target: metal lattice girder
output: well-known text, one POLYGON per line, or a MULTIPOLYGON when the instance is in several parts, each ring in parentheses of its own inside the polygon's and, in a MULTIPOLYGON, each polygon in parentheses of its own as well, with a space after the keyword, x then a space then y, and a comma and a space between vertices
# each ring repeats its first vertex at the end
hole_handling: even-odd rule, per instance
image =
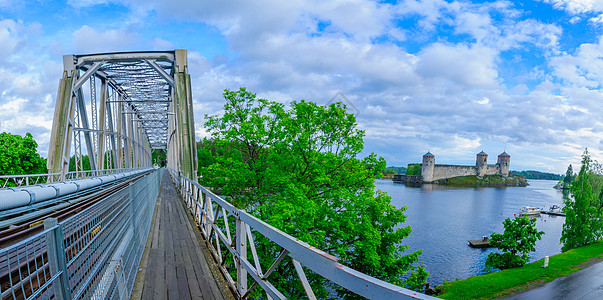
POLYGON ((195 136, 190 76, 188 70, 186 50, 168 51, 109 53, 64 56, 64 75, 60 82, 48 160, 48 168, 51 173, 67 173, 71 149, 76 149, 76 161, 82 166, 82 158, 87 155, 92 170, 102 170, 106 165, 115 168, 148 167, 152 163, 151 154, 152 149, 167 149, 170 165, 190 178, 195 178, 197 170, 195 136), (97 79, 101 84, 99 93, 97 89, 97 79), (71 138, 75 137, 76 143, 72 145, 71 138), (97 104, 97 93, 100 98, 100 105, 97 104), (79 140, 82 134, 85 141, 79 140))

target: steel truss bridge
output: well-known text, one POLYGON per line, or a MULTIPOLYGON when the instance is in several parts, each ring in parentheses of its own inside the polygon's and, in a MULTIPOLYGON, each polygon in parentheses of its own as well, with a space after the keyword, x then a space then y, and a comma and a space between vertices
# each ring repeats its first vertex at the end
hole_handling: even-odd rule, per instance
POLYGON ((309 270, 357 294, 372 299, 428 299, 432 297, 387 283, 339 264, 337 258, 290 236, 234 206, 197 183, 197 163, 191 86, 186 50, 133 52, 69 55, 63 57, 64 71, 59 83, 48 158, 48 174, 13 176, 0 176, 0 185, 14 187, 0 189, 0 299, 70 299, 131 298, 137 273, 147 241, 153 238, 149 233, 153 218, 159 218, 156 207, 161 190, 166 184, 174 186, 211 252, 208 263, 216 265, 234 298, 247 299, 253 290, 261 289, 267 299, 284 299, 289 297, 270 283, 270 275, 279 267, 289 266, 294 269, 309 299, 316 298, 305 274, 309 270), (254 241, 261 237, 279 246, 281 250, 267 269, 261 268, 254 241), (161 181, 164 169, 152 168, 152 150, 166 151, 170 182, 161 181), (71 211, 57 213, 59 207, 66 210, 78 206, 71 211))
POLYGON ((190 76, 188 70, 186 50, 176 50, 161 52, 145 52, 113 53, 82 55, 67 55, 63 57, 64 70, 58 89, 48 161, 49 173, 59 173, 64 180, 69 169, 69 162, 72 149, 75 159, 75 172, 83 171, 84 159, 88 160, 91 169, 100 171, 108 169, 151 167, 151 150, 156 149, 165 149, 168 154, 168 167, 181 171, 186 177, 195 178, 197 171, 196 149, 190 76))

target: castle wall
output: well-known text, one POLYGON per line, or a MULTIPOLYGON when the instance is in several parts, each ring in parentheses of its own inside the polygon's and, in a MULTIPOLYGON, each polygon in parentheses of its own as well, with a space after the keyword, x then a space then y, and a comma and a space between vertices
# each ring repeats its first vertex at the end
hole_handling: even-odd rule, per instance
MULTIPOLYGON (((476 155, 476 165, 474 166, 451 165, 435 164, 435 156, 429 152, 423 155, 423 160, 421 166, 421 177, 424 182, 432 182, 442 179, 446 179, 454 177, 476 175, 480 178, 485 175, 501 175, 504 177, 508 177, 508 173, 510 157, 505 151, 498 156, 497 164, 493 165, 487 165, 487 154, 482 151, 476 155)), ((411 167, 412 163, 408 165, 411 167)))
POLYGON ((485 170, 485 175, 494 175, 499 174, 499 166, 497 165, 487 165, 486 172, 485 170))
MULTIPOLYGON (((462 176, 476 175, 477 170, 475 166, 450 165, 446 165, 436 164, 433 169, 433 175, 431 176, 431 180, 423 179, 429 182, 438 180, 443 179, 455 177, 462 176)), ((499 165, 487 165, 485 169, 485 175, 492 175, 499 174, 499 165)))
POLYGON ((447 165, 440 165, 436 164, 434 167, 432 181, 436 181, 435 180, 461 176, 476 175, 476 166, 447 165))

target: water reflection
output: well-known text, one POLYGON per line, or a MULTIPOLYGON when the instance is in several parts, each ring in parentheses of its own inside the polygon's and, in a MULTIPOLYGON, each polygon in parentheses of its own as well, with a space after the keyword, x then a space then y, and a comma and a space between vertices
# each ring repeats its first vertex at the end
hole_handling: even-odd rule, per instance
MULTIPOLYGON (((475 249, 468 246, 467 240, 488 236, 494 232, 502 233, 503 228, 502 223, 504 219, 518 214, 522 206, 533 206, 541 208, 547 208, 555 204, 563 206, 563 192, 553 189, 556 181, 530 180, 528 187, 469 187, 463 186, 425 185, 418 187, 410 187, 387 180, 376 180, 377 189, 385 191, 392 197, 392 203, 398 207, 407 206, 407 219, 403 226, 412 226, 413 233, 402 243, 409 245, 409 252, 423 250, 420 260, 424 262, 430 272, 429 283, 436 284, 481 274, 487 255, 494 249, 475 249)), ((546 232, 542 239, 536 243, 536 251, 530 255, 536 260, 545 256, 559 253, 561 248, 559 241, 564 217, 549 215, 536 216, 538 229, 546 232)))

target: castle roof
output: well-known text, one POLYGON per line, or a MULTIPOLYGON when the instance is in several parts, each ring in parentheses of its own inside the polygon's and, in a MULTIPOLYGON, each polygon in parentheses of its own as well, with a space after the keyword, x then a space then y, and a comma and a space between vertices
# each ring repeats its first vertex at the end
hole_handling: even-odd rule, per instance
POLYGON ((488 155, 482 150, 481 152, 476 155, 488 155))
POLYGON ((499 156, 508 157, 510 157, 510 155, 505 152, 507 151, 502 152, 504 153, 499 154, 499 156))
POLYGON ((428 151, 428 152, 423 155, 424 156, 435 156, 433 154, 428 151))

